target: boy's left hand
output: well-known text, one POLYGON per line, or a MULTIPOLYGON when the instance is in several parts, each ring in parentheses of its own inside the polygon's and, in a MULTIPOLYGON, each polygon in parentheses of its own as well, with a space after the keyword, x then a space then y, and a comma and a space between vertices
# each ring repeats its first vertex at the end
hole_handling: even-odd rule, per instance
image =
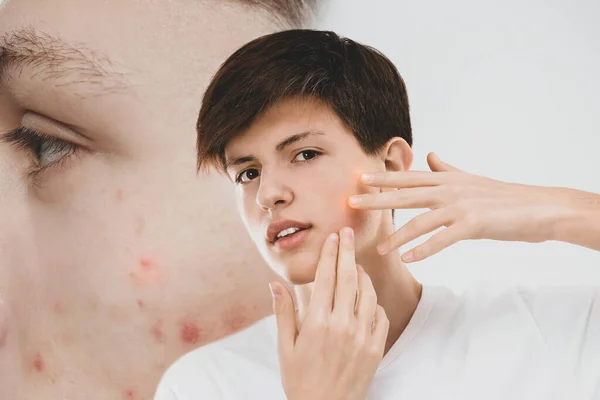
POLYGON ((368 210, 385 209, 412 209, 427 208, 431 210, 412 219, 378 246, 379 253, 384 254, 441 227, 446 227, 432 236, 427 241, 402 255, 405 262, 413 262, 422 260, 462 240, 475 239, 488 239, 508 241, 541 242, 553 239, 555 222, 571 213, 568 189, 531 186, 503 182, 466 173, 443 162, 431 152, 427 160, 431 171, 381 172, 371 173, 361 178, 361 182, 369 186, 399 189, 373 194, 352 196, 349 203, 352 208, 368 210))

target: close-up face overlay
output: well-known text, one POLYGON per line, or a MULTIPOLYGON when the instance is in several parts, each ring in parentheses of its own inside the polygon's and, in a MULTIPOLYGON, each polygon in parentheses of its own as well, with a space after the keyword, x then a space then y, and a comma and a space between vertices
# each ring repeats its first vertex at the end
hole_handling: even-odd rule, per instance
POLYGON ((382 156, 366 154, 350 130, 328 106, 317 100, 283 100, 259 117, 249 129, 229 142, 225 150, 228 175, 235 186, 239 209, 247 229, 261 253, 276 272, 294 285, 313 282, 322 245, 329 234, 347 226, 355 230, 357 262, 375 251, 376 242, 385 232, 384 218, 391 219, 390 211, 358 211, 348 207, 348 197, 355 194, 376 193, 379 189, 359 184, 360 172, 386 170, 382 156))
POLYGON ((0 1, 0 391, 6 399, 150 399, 165 368, 185 352, 240 330, 271 312, 268 281, 274 277, 244 230, 228 180, 223 176, 196 174, 195 123, 203 92, 210 78, 229 54, 251 39, 281 28, 265 9, 233 2, 101 0, 40 2, 31 0, 0 1))

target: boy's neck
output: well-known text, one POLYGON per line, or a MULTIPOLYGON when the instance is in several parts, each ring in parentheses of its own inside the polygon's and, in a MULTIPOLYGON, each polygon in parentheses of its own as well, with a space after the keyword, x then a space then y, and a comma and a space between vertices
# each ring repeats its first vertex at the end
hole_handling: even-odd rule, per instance
MULTIPOLYGON (((379 255, 375 250, 369 254, 363 254, 357 261, 365 270, 369 274, 378 298, 378 302, 384 309, 390 322, 388 337, 385 349, 386 354, 404 331, 413 315, 420 300, 422 291, 422 286, 410 273, 402 261, 398 251, 393 251, 384 256, 379 255)), ((303 319, 303 314, 309 302, 313 284, 294 286, 300 321, 303 319)))
POLYGON ((422 286, 412 275, 402 261, 399 251, 393 251, 384 256, 376 254, 356 260, 363 267, 370 277, 378 298, 378 304, 383 307, 390 322, 389 331, 385 349, 385 355, 404 331, 411 319, 421 298, 422 286))

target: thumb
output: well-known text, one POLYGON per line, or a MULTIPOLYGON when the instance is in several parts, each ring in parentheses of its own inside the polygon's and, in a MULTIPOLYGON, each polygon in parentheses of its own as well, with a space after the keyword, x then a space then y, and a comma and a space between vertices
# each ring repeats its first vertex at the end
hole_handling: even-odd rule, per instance
POLYGON ((283 355, 288 354, 292 351, 295 343, 297 330, 295 309, 293 299, 287 288, 285 288, 280 282, 271 282, 269 285, 272 295, 273 301, 273 310, 276 316, 278 335, 278 343, 279 353, 283 355))
POLYGON ((462 172, 461 170, 449 164, 442 161, 434 152, 428 154, 427 158, 427 162, 432 172, 462 172))

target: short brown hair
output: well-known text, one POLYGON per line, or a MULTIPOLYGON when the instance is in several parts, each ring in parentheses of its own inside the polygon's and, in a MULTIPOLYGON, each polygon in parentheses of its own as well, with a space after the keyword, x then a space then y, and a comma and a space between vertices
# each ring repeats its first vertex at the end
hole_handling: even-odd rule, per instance
POLYGON ((401 137, 412 147, 412 134, 408 98, 404 82, 392 62, 375 49, 338 36, 334 32, 298 29, 279 32, 261 37, 243 46, 227 59, 216 74, 205 92, 197 124, 197 134, 198 170, 212 166, 225 171, 225 149, 230 140, 247 130, 258 117, 277 103, 286 99, 308 97, 320 100, 334 111, 350 129, 365 152, 370 155, 376 154, 392 137, 401 137))
POLYGON ((261 7, 269 12, 273 15, 282 19, 293 27, 302 27, 305 22, 310 19, 309 16, 315 12, 320 4, 325 2, 327 0, 234 0, 240 3, 248 5, 261 7))

